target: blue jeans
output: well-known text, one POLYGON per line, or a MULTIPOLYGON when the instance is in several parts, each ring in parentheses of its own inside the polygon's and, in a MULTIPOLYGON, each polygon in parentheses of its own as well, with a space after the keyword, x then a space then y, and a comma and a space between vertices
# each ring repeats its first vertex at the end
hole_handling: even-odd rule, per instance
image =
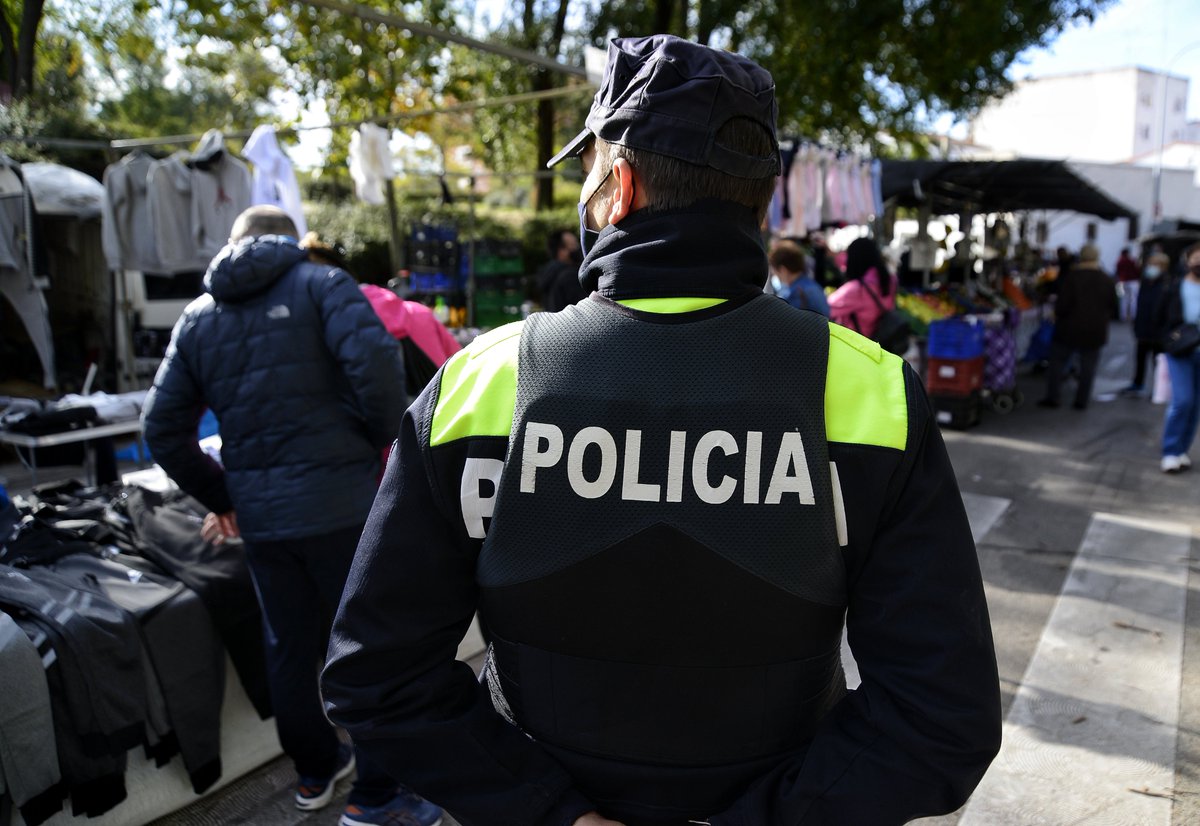
MULTIPOLYGON (((269 542, 246 542, 246 555, 264 617, 268 681, 280 740, 285 753, 294 761, 297 772, 307 777, 324 778, 335 774, 339 739, 325 716, 319 690, 319 665, 323 662, 331 623, 345 586, 361 531, 360 526, 320 536, 269 542)), ((395 796, 398 785, 356 748, 357 775, 348 802, 362 806, 378 806, 395 796)))
POLYGON ((1200 418, 1200 399, 1196 396, 1200 386, 1200 348, 1185 357, 1167 356, 1171 388, 1171 398, 1165 419, 1162 446, 1162 456, 1184 455, 1192 445, 1200 418))

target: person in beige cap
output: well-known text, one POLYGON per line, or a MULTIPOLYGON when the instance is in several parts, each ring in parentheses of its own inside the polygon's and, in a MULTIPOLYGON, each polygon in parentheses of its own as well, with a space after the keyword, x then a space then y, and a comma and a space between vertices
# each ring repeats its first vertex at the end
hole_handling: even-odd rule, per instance
POLYGON ((1098 249, 1089 243, 1080 250, 1078 261, 1066 272, 1059 277, 1055 309, 1055 326, 1050 356, 1045 397, 1038 402, 1040 407, 1059 408, 1062 376, 1066 365, 1072 354, 1078 354, 1079 364, 1078 382, 1073 407, 1077 410, 1085 410, 1090 398, 1100 351, 1107 342, 1109 321, 1117 317, 1119 302, 1113 279, 1100 268, 1098 249))

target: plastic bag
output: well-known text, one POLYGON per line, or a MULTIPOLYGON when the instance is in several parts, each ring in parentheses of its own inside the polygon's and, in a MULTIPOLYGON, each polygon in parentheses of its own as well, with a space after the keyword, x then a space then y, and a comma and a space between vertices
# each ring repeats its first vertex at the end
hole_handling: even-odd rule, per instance
POLYGON ((1171 385, 1166 353, 1159 353, 1156 358, 1152 399, 1153 404, 1168 404, 1171 397, 1171 385))

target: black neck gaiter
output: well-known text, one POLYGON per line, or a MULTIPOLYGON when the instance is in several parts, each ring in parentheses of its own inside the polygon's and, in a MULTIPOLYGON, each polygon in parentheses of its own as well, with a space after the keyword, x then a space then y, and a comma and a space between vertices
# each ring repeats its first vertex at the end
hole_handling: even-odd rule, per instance
POLYGON ((582 264, 579 277, 584 288, 613 300, 668 297, 736 298, 762 292, 768 273, 766 253, 751 209, 727 202, 708 200, 677 210, 634 212, 618 224, 606 227, 582 264))

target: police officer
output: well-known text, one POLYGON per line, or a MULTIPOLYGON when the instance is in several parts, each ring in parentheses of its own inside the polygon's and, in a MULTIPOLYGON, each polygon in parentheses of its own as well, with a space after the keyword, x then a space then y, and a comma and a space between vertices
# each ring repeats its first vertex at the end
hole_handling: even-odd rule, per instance
POLYGON ((917 375, 875 343, 761 292, 769 270, 758 230, 780 171, 771 75, 749 60, 667 36, 612 40, 605 74, 582 131, 553 161, 579 155, 587 174, 579 202, 585 301, 489 332, 450 360, 410 410, 363 538, 335 626, 324 682, 327 711, 369 754, 467 826, 651 825, 890 824, 953 810, 965 801, 999 748, 999 691, 993 646, 975 549, 951 466, 917 375), (454 654, 476 610, 490 646, 481 683, 454 654), (839 651, 844 618, 863 682, 848 691, 839 651))

